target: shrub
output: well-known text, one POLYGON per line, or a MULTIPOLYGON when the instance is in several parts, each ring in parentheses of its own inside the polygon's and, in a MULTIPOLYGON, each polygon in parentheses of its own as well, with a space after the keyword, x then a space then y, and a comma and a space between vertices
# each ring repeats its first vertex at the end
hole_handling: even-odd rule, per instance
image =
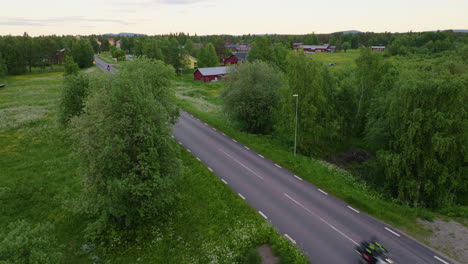
POLYGON ((0 234, 0 263, 26 264, 35 263, 48 263, 52 264, 57 263, 63 263, 63 254, 61 253, 61 249, 55 237, 51 235, 53 229, 53 225, 49 223, 43 224, 32 225, 23 220, 18 220, 8 226, 6 233, 0 234))
POLYGON ((90 80, 88 76, 84 74, 77 75, 67 75, 64 80, 63 87, 59 104, 59 115, 58 120, 60 124, 67 127, 72 117, 80 115, 83 111, 84 106, 86 99, 88 95, 88 89, 90 80))
POLYGON ((74 62, 73 57, 69 56, 66 56, 64 66, 64 75, 75 75, 79 73, 79 68, 78 64, 74 62))

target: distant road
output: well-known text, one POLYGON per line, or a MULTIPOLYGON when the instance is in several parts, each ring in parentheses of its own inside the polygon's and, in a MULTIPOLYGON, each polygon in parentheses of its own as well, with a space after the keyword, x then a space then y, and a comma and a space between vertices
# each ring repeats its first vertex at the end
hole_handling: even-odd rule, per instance
POLYGON ((96 63, 96 67, 97 66, 102 70, 106 72, 108 72, 107 67, 109 64, 110 68, 110 72, 114 72, 118 71, 117 69, 113 68, 112 64, 110 64, 102 60, 96 56, 94 56, 94 59, 96 63))
MULTIPOLYGON (((353 249, 357 244, 374 236, 388 249, 397 263, 410 264, 442 264, 455 263, 439 253, 407 236, 401 232, 382 222, 352 207, 308 182, 301 179, 300 175, 296 175, 231 138, 188 113, 182 111, 178 123, 174 126, 173 133, 174 138, 214 173, 226 184, 290 241, 298 246, 314 264, 329 264, 358 263, 358 256, 353 249)), ((99 67, 106 71, 107 64, 102 66, 96 62, 99 67)))

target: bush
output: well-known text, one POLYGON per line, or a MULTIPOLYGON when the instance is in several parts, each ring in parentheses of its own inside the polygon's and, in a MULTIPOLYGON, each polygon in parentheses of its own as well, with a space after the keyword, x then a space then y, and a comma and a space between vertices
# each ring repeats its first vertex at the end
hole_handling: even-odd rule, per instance
POLYGON ((131 229, 150 220, 168 215, 167 211, 171 208, 177 197, 173 185, 174 179, 181 174, 180 162, 170 134, 178 113, 177 109, 172 100, 173 88, 174 70, 161 62, 148 59, 141 58, 122 64, 122 70, 114 75, 102 75, 100 81, 92 81, 90 87, 94 92, 86 104, 85 113, 73 120, 72 134, 76 144, 75 154, 80 161, 80 173, 84 186, 84 191, 80 201, 80 208, 95 217, 96 221, 88 227, 88 231, 98 234, 113 227, 131 229))
POLYGON ((256 62, 243 64, 236 68, 232 68, 226 83, 226 87, 222 94, 224 109, 233 119, 239 123, 242 129, 252 133, 269 133, 273 125, 273 114, 279 102, 279 89, 284 85, 284 81, 278 70, 265 62, 255 61, 256 62))
POLYGON ((69 75, 65 77, 59 105, 59 115, 58 120, 60 124, 64 126, 68 126, 72 117, 78 116, 82 113, 88 93, 89 81, 90 81, 88 76, 84 74, 80 74, 78 75, 69 75))
POLYGON ((63 263, 63 255, 61 252, 62 249, 59 245, 55 237, 51 235, 54 227, 51 223, 32 225, 23 220, 19 220, 9 225, 6 233, 0 234, 0 263, 24 264, 37 263, 48 263, 52 264, 57 263, 63 263))
POLYGON ((66 56, 64 64, 64 75, 75 75, 79 73, 79 68, 78 64, 74 62, 73 57, 69 56, 66 56))

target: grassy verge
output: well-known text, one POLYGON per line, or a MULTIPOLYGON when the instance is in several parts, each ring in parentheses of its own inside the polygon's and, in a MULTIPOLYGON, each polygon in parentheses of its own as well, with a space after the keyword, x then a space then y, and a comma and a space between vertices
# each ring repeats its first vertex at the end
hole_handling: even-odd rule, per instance
POLYGON ((314 60, 319 62, 323 62, 324 64, 335 63, 337 64, 331 67, 336 68, 343 68, 349 66, 354 67, 355 65, 355 61, 358 57, 359 56, 359 52, 358 48, 353 50, 347 50, 346 52, 342 51, 338 52, 326 52, 318 53, 311 55, 307 55, 309 56, 314 60))
MULTIPOLYGON (((76 175, 77 161, 72 155, 72 144, 65 131, 56 125, 57 105, 62 85, 63 73, 46 73, 7 77, 5 81, 9 86, 0 90, 0 235, 10 223, 22 218, 33 224, 52 222, 55 227, 50 235, 56 236, 63 247, 66 263, 92 263, 99 259, 104 263, 174 263, 238 263, 251 249, 264 243, 272 244, 276 253, 282 257, 284 263, 307 263, 305 257, 291 244, 281 236, 250 207, 192 156, 181 148, 181 156, 184 166, 184 176, 178 183, 180 201, 172 213, 172 220, 162 223, 150 223, 137 229, 138 239, 129 243, 121 234, 114 234, 112 242, 104 248, 91 246, 82 236, 88 220, 85 216, 75 215, 69 209, 68 199, 75 197, 81 190, 80 180, 76 175)), ((98 72, 97 66, 83 70, 91 74, 98 72)))
POLYGON ((300 155, 293 156, 291 147, 287 147, 270 136, 254 135, 242 132, 232 126, 228 120, 221 112, 218 97, 222 87, 220 83, 205 83, 192 81, 190 76, 181 77, 178 83, 177 93, 180 106, 206 122, 279 164, 312 183, 361 210, 411 235, 421 241, 427 243, 427 239, 431 232, 418 223, 417 218, 431 219, 439 215, 431 211, 420 208, 411 208, 388 200, 378 193, 350 174, 322 161, 300 155))

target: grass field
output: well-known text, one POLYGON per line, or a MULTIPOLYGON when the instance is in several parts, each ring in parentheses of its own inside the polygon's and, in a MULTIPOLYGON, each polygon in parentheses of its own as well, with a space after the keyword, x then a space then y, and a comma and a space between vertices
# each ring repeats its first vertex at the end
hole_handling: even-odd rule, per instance
MULTIPOLYGON (((281 236, 250 207, 184 149, 180 148, 180 156, 184 165, 184 177, 180 179, 179 186, 180 201, 172 213, 172 220, 162 223, 152 223, 137 230, 137 239, 129 241, 115 233, 110 244, 94 246, 83 238, 83 232, 87 222, 86 216, 76 215, 69 209, 69 201, 81 191, 80 179, 76 175, 77 161, 72 154, 72 144, 65 131, 56 124, 58 100, 63 80, 62 73, 47 73, 7 77, 5 81, 9 86, 0 90, 0 205, 0 236, 9 223, 22 219, 34 224, 48 222, 54 223, 55 228, 53 234, 64 247, 65 263, 91 263, 99 258, 102 263, 239 263, 249 250, 265 243, 270 243, 286 263, 307 263, 303 255, 294 246, 281 236)), ((96 66, 83 71, 90 73, 98 72, 96 66)))
POLYGON ((336 196, 362 211, 382 220, 426 243, 431 231, 424 228, 417 220, 419 218, 430 219, 441 216, 431 211, 420 208, 412 208, 389 201, 358 179, 347 172, 340 170, 325 162, 301 155, 293 156, 291 146, 286 146, 269 136, 254 135, 242 132, 232 126, 221 110, 219 95, 222 90, 222 82, 212 83, 194 82, 189 75, 179 78, 177 93, 181 107, 218 129, 222 131, 258 152, 317 186, 336 196))
POLYGON ((347 50, 346 52, 342 51, 338 52, 326 52, 318 53, 311 55, 306 55, 309 56, 315 61, 321 62, 327 65, 330 63, 336 63, 336 65, 329 67, 336 68, 343 68, 348 66, 353 67, 355 66, 355 60, 359 57, 359 52, 358 48, 353 50, 347 50))

